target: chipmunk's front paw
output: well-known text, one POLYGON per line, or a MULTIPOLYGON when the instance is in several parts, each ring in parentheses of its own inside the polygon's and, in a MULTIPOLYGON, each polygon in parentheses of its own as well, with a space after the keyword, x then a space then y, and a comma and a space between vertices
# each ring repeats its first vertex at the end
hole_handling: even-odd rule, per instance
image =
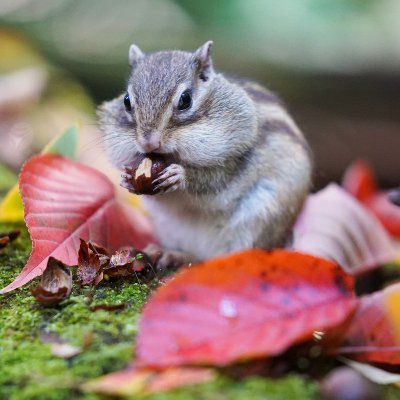
POLYGON ((149 258, 158 271, 174 270, 184 265, 188 265, 195 261, 194 257, 187 253, 165 249, 158 246, 154 244, 149 244, 143 251, 149 258))
POLYGON ((154 190, 160 190, 160 193, 168 193, 179 189, 183 190, 186 187, 185 170, 181 165, 175 164, 171 164, 166 168, 162 171, 159 177, 152 182, 156 185, 154 190))
POLYGON ((130 192, 134 194, 137 194, 134 187, 132 182, 133 176, 127 168, 129 167, 125 167, 125 172, 121 173, 121 179, 120 186, 126 189, 130 192))

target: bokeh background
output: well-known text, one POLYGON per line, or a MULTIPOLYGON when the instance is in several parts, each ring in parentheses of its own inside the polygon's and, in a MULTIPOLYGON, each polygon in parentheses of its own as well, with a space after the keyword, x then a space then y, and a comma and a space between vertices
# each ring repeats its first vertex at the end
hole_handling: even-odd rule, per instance
POLYGON ((97 104, 122 92, 129 72, 127 53, 129 45, 134 42, 147 52, 168 48, 193 50, 208 39, 214 40, 214 61, 217 69, 252 78, 266 85, 281 95, 308 138, 315 153, 316 169, 316 189, 331 180, 339 180, 345 168, 355 159, 364 158, 372 164, 382 185, 391 186, 400 184, 399 152, 400 147, 400 0, 96 0, 0 0, 0 153, 1 175, 17 170, 28 156, 41 149, 46 142, 76 121, 80 121, 83 138, 79 157, 89 164, 97 164, 111 173, 112 169, 103 159, 100 139, 95 121, 95 108, 97 104))

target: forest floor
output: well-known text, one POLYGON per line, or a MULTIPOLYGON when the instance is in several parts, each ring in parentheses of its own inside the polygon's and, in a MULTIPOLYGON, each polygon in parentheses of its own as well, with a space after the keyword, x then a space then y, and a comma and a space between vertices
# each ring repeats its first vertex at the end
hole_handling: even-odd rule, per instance
MULTIPOLYGON (((126 367, 133 357, 135 335, 137 331, 140 310, 150 292, 149 287, 134 280, 123 279, 103 282, 95 289, 74 287, 71 296, 57 306, 45 307, 36 302, 29 290, 29 285, 0 297, 0 399, 19 400, 103 399, 108 397, 81 391, 81 385, 91 379, 126 367), (53 355, 50 342, 61 342, 81 348, 81 353, 68 359, 53 355), (99 304, 125 304, 125 308, 117 311, 92 311, 92 307, 99 304)), ((221 376, 214 381, 166 393, 153 394, 144 398, 165 400, 196 399, 213 400, 244 399, 249 398, 253 400, 318 399, 317 385, 296 375, 274 380, 261 377, 248 377, 241 380, 221 376)), ((0 224, 0 232, 5 232, 17 228, 22 230, 21 237, 0 252, 0 287, 4 287, 14 279, 25 264, 30 252, 31 246, 28 233, 23 225, 7 224, 0 224)))

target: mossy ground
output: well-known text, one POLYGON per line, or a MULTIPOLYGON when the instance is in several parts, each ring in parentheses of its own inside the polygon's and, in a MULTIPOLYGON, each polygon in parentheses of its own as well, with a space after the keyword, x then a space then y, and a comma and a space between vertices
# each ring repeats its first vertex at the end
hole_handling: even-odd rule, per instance
MULTIPOLYGON (((31 295, 27 286, 0 297, 0 399, 21 400, 104 399, 108 397, 83 392, 79 389, 81 384, 106 373, 123 369, 132 360, 134 338, 137 331, 139 312, 150 290, 144 285, 139 286, 136 281, 119 280, 102 283, 96 290, 74 287, 72 295, 58 306, 44 307, 38 304, 31 295), (67 360, 53 355, 50 350, 50 345, 43 340, 45 335, 57 337, 69 344, 82 347, 83 351, 74 358, 67 360), (89 307, 98 304, 117 304, 124 303, 128 306, 121 311, 91 311, 89 307)), ((250 398, 254 400, 318 399, 317 386, 297 376, 291 376, 284 379, 276 380, 254 377, 238 380, 222 377, 206 384, 183 388, 174 392, 157 394, 145 397, 150 400, 240 400, 250 398)), ((0 288, 11 282, 24 265, 30 251, 30 239, 23 226, 22 236, 0 253, 0 288)), ((16 225, 0 224, 0 232, 15 229, 16 225)))

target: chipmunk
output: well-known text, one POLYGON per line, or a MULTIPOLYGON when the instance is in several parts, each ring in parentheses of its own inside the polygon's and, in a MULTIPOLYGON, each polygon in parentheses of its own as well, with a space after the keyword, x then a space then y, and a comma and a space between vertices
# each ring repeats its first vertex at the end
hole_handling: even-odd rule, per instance
MULTIPOLYGON (((310 189, 312 165, 309 147, 304 137, 277 96, 260 85, 251 81, 234 79, 214 70, 211 54, 212 41, 208 41, 193 53, 184 51, 161 51, 146 55, 134 43, 129 50, 129 63, 132 68, 125 92, 113 100, 104 103, 98 108, 99 123, 105 137, 106 150, 112 163, 121 170, 139 153, 161 153, 170 165, 163 171, 157 183, 161 194, 141 197, 151 216, 163 250, 152 246, 145 251, 153 255, 158 252, 158 268, 164 268, 201 260, 247 248, 269 249, 286 246, 290 242, 292 227, 310 189)), ((127 182, 129 177, 124 173, 122 185, 133 191, 127 182)))

